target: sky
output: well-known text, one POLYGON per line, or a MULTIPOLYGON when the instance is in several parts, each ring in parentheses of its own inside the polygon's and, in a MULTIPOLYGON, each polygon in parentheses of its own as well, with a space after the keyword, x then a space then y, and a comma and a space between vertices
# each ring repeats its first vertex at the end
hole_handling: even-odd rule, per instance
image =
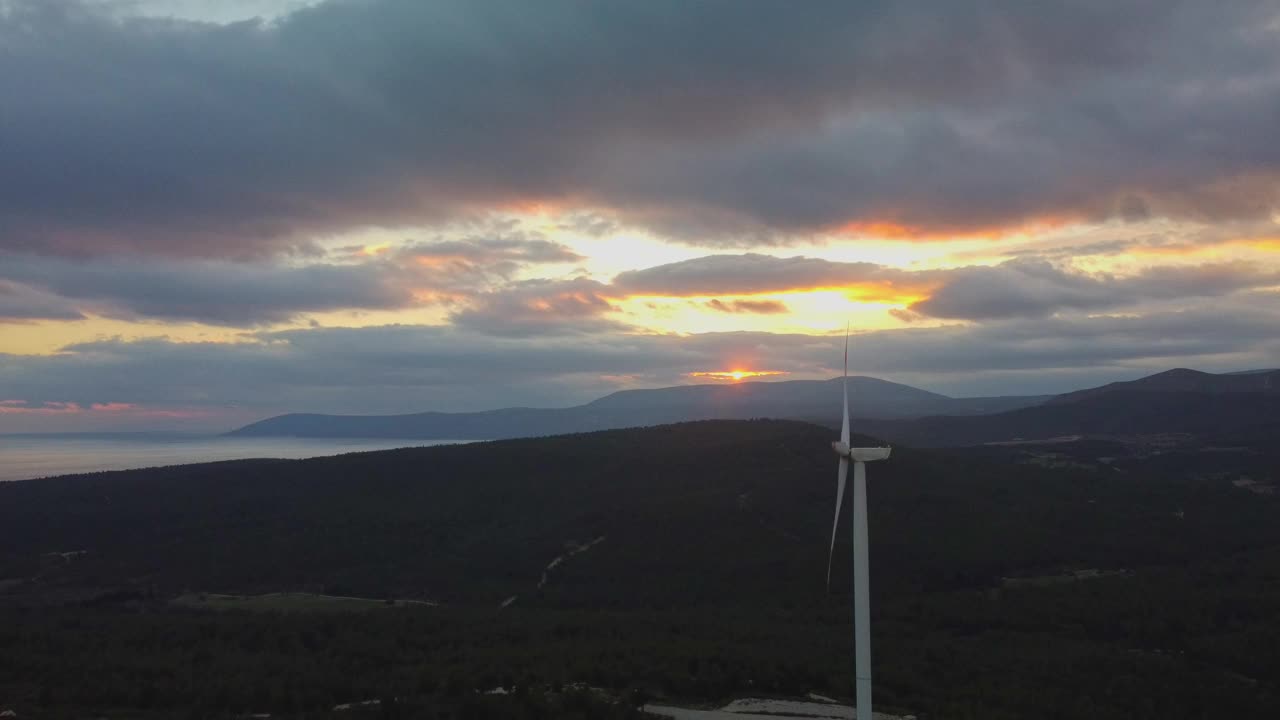
POLYGON ((0 0, 0 433, 105 430, 224 430, 282 412, 382 413, 574 405, 616 390, 691 383, 828 378, 840 372, 845 325, 851 329, 850 371, 959 396, 1056 393, 1183 366, 1218 372, 1280 366, 1280 7, 1273 0, 877 1, 656 0, 604 3, 561 0, 0 0))

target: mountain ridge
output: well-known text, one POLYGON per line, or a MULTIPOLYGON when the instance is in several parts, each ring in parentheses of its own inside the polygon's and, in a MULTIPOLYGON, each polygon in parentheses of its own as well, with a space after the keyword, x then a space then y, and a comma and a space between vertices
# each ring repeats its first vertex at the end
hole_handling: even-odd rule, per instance
MULTIPOLYGON (((459 413, 433 411, 393 415, 336 415, 316 413, 293 413, 271 417, 229 432, 229 436, 386 437, 483 440, 552 435, 699 420, 757 418, 812 419, 827 416, 838 410, 831 400, 839 391, 840 378, 826 380, 756 381, 719 385, 706 384, 617 391, 578 406, 563 408, 538 408, 518 407, 459 413)), ((907 418, 941 414, 969 415, 1037 404, 1050 396, 1024 396, 956 398, 867 376, 852 376, 848 379, 855 413, 861 417, 907 418)))
POLYGON ((1063 436, 1127 438, 1167 434, 1182 435, 1199 442, 1223 441, 1229 444, 1238 439, 1280 435, 1280 371, 1244 374, 1218 375, 1177 368, 1133 381, 1120 382, 1057 396, 1041 404, 973 417, 939 416, 900 420, 864 420, 857 428, 897 443, 926 447, 951 447, 1013 441, 1045 440, 1063 436))
MULTIPOLYGON (((1063 435, 1128 435, 1162 433, 1265 432, 1280 411, 1280 369, 1215 374, 1180 367, 1129 381, 1115 382, 1053 396, 1011 396, 956 398, 868 376, 848 377, 853 415, 859 427, 898 443, 926 446, 951 446, 1063 435)), ((700 420, 769 418, 806 420, 828 425, 836 421, 841 378, 825 380, 756 381, 617 391, 581 405, 565 408, 516 407, 464 413, 430 412, 390 415, 283 414, 228 432, 228 436, 366 437, 418 439, 488 440, 555 435, 700 420)))
POLYGON ((1262 370, 1217 374, 1186 368, 1175 368, 1134 380, 1115 382, 1094 388, 1085 389, 1059 395, 1046 402, 1053 404, 1077 402, 1083 399, 1116 392, 1195 393, 1214 394, 1259 392, 1264 393, 1280 393, 1280 370, 1262 370))

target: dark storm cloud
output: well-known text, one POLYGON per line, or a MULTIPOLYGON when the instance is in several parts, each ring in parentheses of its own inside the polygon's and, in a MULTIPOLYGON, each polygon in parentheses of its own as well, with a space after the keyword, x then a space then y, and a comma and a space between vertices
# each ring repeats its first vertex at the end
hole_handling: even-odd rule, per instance
POLYGON ((1274 142, 1274 119, 1280 110, 1273 5, 1262 0, 1208 4, 1159 0, 1054 4, 1016 2, 858 3, 701 2, 325 2, 271 22, 222 25, 109 17, 70 0, 10 0, 0 5, 0 133, 6 152, 0 171, 0 243, 13 250, 78 254, 136 251, 208 256, 251 256, 284 248, 305 249, 307 234, 367 225, 418 223, 527 200, 589 207, 662 230, 743 244, 858 222, 892 222, 941 231, 1065 215, 1259 216, 1275 208, 1280 145, 1274 142))
MULTIPOLYGON (((1189 96, 1179 90, 1183 79, 1153 78, 1127 85, 1111 81, 1070 93, 1040 90, 982 107, 863 111, 813 133, 766 134, 737 142, 714 144, 696 151, 675 147, 626 155, 627 175, 616 180, 638 221, 684 236, 725 228, 727 233, 772 240, 780 233, 842 228, 875 230, 879 225, 940 238, 959 232, 997 232, 1007 226, 1125 217, 1132 202, 1142 202, 1152 215, 1194 220, 1267 219, 1280 204, 1280 151, 1275 148, 1272 119, 1280 115, 1280 86, 1272 78, 1242 78, 1240 92, 1212 85, 1189 96)), ((1274 78, 1275 59, 1264 63, 1274 78)))

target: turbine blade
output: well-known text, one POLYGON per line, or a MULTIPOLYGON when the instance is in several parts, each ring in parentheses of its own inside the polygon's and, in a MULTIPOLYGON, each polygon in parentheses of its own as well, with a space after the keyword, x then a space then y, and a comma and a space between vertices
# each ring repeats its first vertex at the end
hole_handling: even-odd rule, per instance
POLYGON ((831 541, 829 549, 829 558, 827 576, 827 588, 829 593, 831 574, 832 562, 834 551, 834 544, 838 527, 838 523, 845 489, 849 462, 846 457, 841 457, 839 461, 837 495, 831 541))
POLYGON ((843 392, 844 397, 843 402, 843 416, 841 434, 841 441, 847 447, 850 442, 850 424, 849 411, 848 388, 848 353, 849 333, 847 326, 844 359, 843 392))

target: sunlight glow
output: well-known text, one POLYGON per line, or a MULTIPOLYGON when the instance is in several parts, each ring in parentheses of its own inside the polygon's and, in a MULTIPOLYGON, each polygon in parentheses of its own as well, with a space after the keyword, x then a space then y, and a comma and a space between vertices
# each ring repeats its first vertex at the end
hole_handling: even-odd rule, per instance
POLYGON ((705 378, 715 380, 721 380, 737 382, 744 379, 771 376, 776 376, 790 374, 786 371, 772 371, 730 370, 728 371, 712 371, 694 372, 688 373, 688 377, 705 378))
MULTIPOLYGON (((914 293, 882 298, 863 298, 876 292, 847 289, 823 289, 755 295, 736 295, 691 297, 633 296, 617 301, 616 305, 624 322, 649 330, 687 334, 718 332, 762 332, 812 334, 842 332, 847 322, 860 329, 867 330, 903 327, 906 323, 889 311, 904 309, 927 295, 914 293), (783 310, 775 312, 724 312, 723 307, 742 307, 741 301, 757 304, 774 303, 783 310)), ((943 323, 930 320, 922 320, 911 324, 918 327, 943 323)))
POLYGON ((949 243, 958 240, 1005 240, 1043 235, 1079 223, 1081 218, 1074 215, 1048 215, 1010 224, 995 224, 986 226, 943 228, 931 228, 906 225, 891 220, 879 221, 856 221, 845 224, 837 229, 835 234, 878 240, 905 240, 915 242, 938 242, 949 243))

